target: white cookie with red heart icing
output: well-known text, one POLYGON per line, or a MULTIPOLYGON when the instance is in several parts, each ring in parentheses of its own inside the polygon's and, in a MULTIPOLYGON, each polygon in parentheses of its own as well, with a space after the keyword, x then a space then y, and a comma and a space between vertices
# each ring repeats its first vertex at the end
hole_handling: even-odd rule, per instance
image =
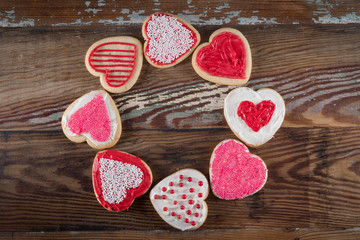
POLYGON ((273 90, 268 88, 264 88, 254 92, 252 89, 244 87, 240 87, 233 90, 226 96, 224 103, 224 112, 225 118, 230 128, 238 138, 249 146, 255 147, 263 144, 270 140, 280 127, 285 117, 285 104, 280 94, 273 90))
POLYGON ((184 20, 174 15, 167 13, 156 13, 149 16, 144 22, 142 29, 142 34, 145 40, 144 47, 144 51, 145 59, 152 65, 158 68, 167 68, 175 65, 179 63, 189 56, 193 52, 200 42, 200 35, 195 28, 184 20))
POLYGON ((208 211, 205 199, 207 198, 209 191, 209 185, 207 179, 201 172, 193 169, 183 169, 167 177, 157 184, 150 192, 150 199, 155 209, 163 220, 173 227, 183 231, 188 230, 193 230, 199 228, 206 220, 208 211))
POLYGON ((86 141, 92 148, 101 149, 109 148, 115 145, 119 139, 122 131, 122 127, 119 112, 114 102, 109 94, 102 90, 96 90, 88 93, 79 98, 70 105, 65 111, 62 117, 62 128, 65 135, 72 141, 78 143, 86 141))
POLYGON ((192 59, 192 65, 197 74, 204 79, 219 84, 240 86, 244 84, 249 80, 252 69, 252 57, 249 43, 243 34, 236 29, 230 28, 221 28, 212 33, 208 42, 201 44, 194 52, 192 59))
POLYGON ((91 45, 86 54, 85 59, 85 64, 87 69, 91 74, 100 78, 100 82, 103 88, 112 93, 119 93, 127 91, 135 84, 140 74, 143 62, 142 45, 138 39, 126 36, 118 36, 116 37, 111 37, 100 40, 91 45))
POLYGON ((228 200, 242 199, 257 192, 263 188, 267 180, 268 174, 267 168, 263 160, 259 157, 250 153, 247 147, 242 143, 233 139, 229 139, 221 142, 216 146, 212 154, 209 167, 209 172, 211 188, 215 196, 221 199, 228 200))

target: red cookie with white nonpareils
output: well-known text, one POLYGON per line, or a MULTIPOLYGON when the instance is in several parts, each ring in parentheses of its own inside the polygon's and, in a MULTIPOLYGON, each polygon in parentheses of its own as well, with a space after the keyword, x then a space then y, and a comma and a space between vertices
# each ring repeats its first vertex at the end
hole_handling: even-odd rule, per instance
POLYGON ((252 68, 252 60, 250 48, 248 41, 240 31, 232 28, 221 28, 212 33, 210 37, 209 42, 201 44, 195 51, 192 57, 192 65, 197 74, 204 79, 215 83, 227 85, 235 85, 239 86, 244 84, 249 80, 252 68))
POLYGON ((157 184, 150 192, 150 199, 155 209, 163 220, 172 226, 183 231, 188 230, 194 230, 200 227, 205 222, 207 215, 207 205, 205 201, 209 192, 209 186, 206 177, 199 171, 192 169, 183 169, 167 177, 157 184))
POLYGON ((148 165, 139 158, 127 153, 114 150, 107 150, 98 153, 94 160, 92 174, 93 185, 95 194, 100 204, 109 211, 120 211, 127 210, 135 199, 136 198, 144 194, 149 188, 152 182, 152 174, 148 165))
POLYGON ((100 82, 103 88, 112 93, 120 93, 129 90, 136 82, 140 74, 143 62, 142 45, 140 41, 132 37, 124 36, 120 36, 116 37, 111 37, 100 40, 94 43, 88 50, 86 54, 85 61, 86 68, 91 74, 100 78, 100 82))
POLYGON ((181 62, 191 54, 200 42, 200 35, 195 28, 184 20, 174 15, 166 13, 156 13, 149 16, 145 21, 142 27, 142 34, 145 39, 144 50, 145 59, 152 65, 159 68, 167 68, 175 65, 181 62))
POLYGON ((285 104, 280 94, 273 90, 268 88, 264 88, 254 92, 252 89, 244 87, 240 87, 233 90, 226 96, 224 103, 224 112, 225 118, 230 128, 236 136, 249 146, 255 147, 263 144, 270 140, 280 127, 285 117, 285 104))

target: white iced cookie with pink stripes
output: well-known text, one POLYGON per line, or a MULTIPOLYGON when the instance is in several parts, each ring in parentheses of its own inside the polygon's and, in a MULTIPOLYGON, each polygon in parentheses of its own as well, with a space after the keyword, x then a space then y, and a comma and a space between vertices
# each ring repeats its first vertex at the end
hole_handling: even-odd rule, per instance
POLYGON ((189 56, 193 52, 200 42, 200 35, 195 28, 184 20, 174 15, 166 13, 156 13, 149 16, 145 21, 142 27, 142 34, 145 39, 144 50, 145 59, 152 65, 159 68, 167 68, 175 65, 179 63, 189 56))
POLYGON ((199 171, 192 169, 183 169, 167 177, 157 184, 150 192, 150 199, 155 209, 163 220, 173 227, 183 231, 188 230, 194 230, 200 227, 205 221, 207 217, 208 209, 205 200, 207 198, 209 191, 209 185, 205 176, 199 171))

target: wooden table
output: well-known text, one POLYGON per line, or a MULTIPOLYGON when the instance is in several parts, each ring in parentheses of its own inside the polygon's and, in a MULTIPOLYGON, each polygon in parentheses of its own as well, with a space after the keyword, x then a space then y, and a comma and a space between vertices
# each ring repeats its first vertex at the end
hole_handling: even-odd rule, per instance
MULTIPOLYGON (((133 238, 180 239, 219 238, 250 239, 360 239, 360 2, 356 0, 348 1, 311 0, 243 1, 113 1, 109 0, 87 1, 0 1, 0 46, 0 237, 6 239, 129 239, 133 238), (105 37, 127 35, 143 40, 141 33, 142 22, 150 14, 158 11, 169 12, 182 17, 197 27, 204 43, 213 31, 224 26, 237 28, 246 36, 252 48, 253 60, 253 72, 247 86, 255 89, 270 87, 279 92, 285 100, 287 111, 284 123, 273 139, 264 145, 250 150, 264 159, 269 169, 269 179, 262 191, 243 200, 231 201, 220 200, 211 193, 207 200, 209 211, 207 222, 197 231, 181 232, 167 225, 154 210, 147 194, 135 200, 129 211, 117 213, 107 211, 100 206, 94 196, 91 179, 92 162, 97 151, 86 144, 76 144, 69 141, 62 132, 60 121, 63 112, 70 103, 87 92, 101 88, 99 80, 88 73, 84 64, 84 54, 92 43, 105 37)), ((145 160, 152 169, 155 184, 168 175, 182 168, 196 168, 208 176, 209 159, 214 147, 222 140, 236 137, 228 127, 222 112, 224 96, 235 87, 212 84, 202 79, 194 72, 189 58, 177 66, 167 69, 157 69, 145 62, 138 82, 129 92, 112 95, 120 112, 124 129, 121 139, 113 149, 129 152, 145 160)))

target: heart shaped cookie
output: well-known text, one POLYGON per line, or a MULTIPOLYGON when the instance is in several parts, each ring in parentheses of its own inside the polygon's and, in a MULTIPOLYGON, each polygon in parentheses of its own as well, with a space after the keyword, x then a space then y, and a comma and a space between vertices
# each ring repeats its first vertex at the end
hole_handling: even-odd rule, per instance
POLYGON ((156 13, 149 16, 145 21, 142 27, 142 34, 145 39, 144 50, 144 54, 147 61, 152 65, 159 68, 167 68, 175 65, 179 63, 189 56, 200 42, 200 35, 195 28, 184 20, 174 15, 166 13, 156 13))
POLYGON ((97 153, 97 154, 94 160, 92 174, 93 185, 95 194, 100 204, 108 210, 120 211, 128 209, 134 200, 136 198, 144 194, 149 188, 152 182, 152 174, 148 165, 139 158, 127 153, 114 150, 108 150, 97 153))
POLYGON ((143 62, 142 45, 140 41, 132 37, 124 36, 119 36, 117 37, 109 37, 96 42, 89 48, 86 54, 85 61, 86 68, 91 74, 100 78, 101 85, 108 91, 114 93, 120 93, 129 90, 136 82, 140 74, 143 62))
POLYGON ((221 199, 229 200, 242 199, 257 192, 265 185, 267 178, 267 169, 265 164, 260 157, 251 154, 246 146, 240 142, 235 140, 229 139, 221 142, 216 146, 211 156, 209 172, 210 174, 210 180, 211 188, 215 196, 221 199))
POLYGON ((242 85, 246 83, 250 77, 252 66, 252 58, 249 43, 240 31, 230 28, 221 28, 212 33, 209 40, 210 42, 201 44, 195 51, 192 57, 192 65, 197 74, 204 79, 215 83, 227 85, 242 85))
POLYGON ((205 176, 199 171, 192 169, 183 169, 167 177, 157 184, 150 192, 150 199, 155 209, 163 220, 172 226, 183 231, 188 230, 193 230, 198 228, 205 222, 207 215, 207 205, 204 200, 207 198, 209 190, 208 182, 205 176))
POLYGON ((273 90, 268 88, 264 88, 257 91, 256 92, 249 88, 241 87, 231 91, 224 100, 224 112, 225 118, 230 128, 236 136, 249 146, 255 147, 263 144, 270 140, 280 127, 285 117, 285 104, 280 94, 273 90))
POLYGON ((92 148, 100 149, 109 148, 116 144, 120 137, 122 129, 119 112, 111 96, 104 91, 98 90, 100 91, 93 91, 84 95, 72 103, 65 111, 62 118, 62 126, 64 134, 72 141, 78 143, 86 141, 92 148))

